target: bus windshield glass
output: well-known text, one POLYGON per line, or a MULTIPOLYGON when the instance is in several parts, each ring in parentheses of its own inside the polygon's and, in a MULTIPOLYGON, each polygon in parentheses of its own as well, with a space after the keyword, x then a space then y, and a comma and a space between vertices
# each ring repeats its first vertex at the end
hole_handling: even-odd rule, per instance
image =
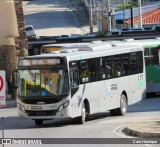
POLYGON ((54 68, 36 69, 27 69, 19 70, 20 76, 20 85, 17 91, 17 95, 22 96, 28 96, 32 97, 32 96, 44 97, 55 96, 64 95, 69 93, 69 87, 68 72, 66 68, 61 68, 56 67, 54 70, 54 68))

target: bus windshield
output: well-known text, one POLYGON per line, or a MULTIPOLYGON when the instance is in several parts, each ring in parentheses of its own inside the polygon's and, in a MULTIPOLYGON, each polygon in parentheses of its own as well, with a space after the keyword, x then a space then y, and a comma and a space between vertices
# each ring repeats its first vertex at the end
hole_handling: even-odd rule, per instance
POLYGON ((45 69, 27 69, 19 70, 20 76, 20 85, 17 91, 17 95, 22 96, 28 96, 33 97, 31 96, 46 97, 53 96, 64 95, 69 93, 69 88, 68 71, 67 72, 66 68, 59 68, 53 69, 47 68, 45 69))

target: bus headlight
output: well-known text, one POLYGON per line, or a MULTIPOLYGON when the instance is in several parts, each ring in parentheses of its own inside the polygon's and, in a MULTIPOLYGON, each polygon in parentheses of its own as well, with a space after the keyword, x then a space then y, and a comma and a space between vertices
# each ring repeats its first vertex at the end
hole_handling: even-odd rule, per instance
POLYGON ((25 109, 22 105, 18 104, 17 105, 17 106, 21 111, 25 113, 25 109))
POLYGON ((66 102, 59 106, 58 111, 62 111, 64 109, 69 105, 69 101, 66 102))

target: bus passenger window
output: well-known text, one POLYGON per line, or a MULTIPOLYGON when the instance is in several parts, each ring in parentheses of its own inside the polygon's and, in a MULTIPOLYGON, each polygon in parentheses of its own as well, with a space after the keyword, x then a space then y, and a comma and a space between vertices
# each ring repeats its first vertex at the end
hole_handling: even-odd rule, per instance
POLYGON ((113 55, 113 66, 114 64, 113 69, 113 75, 114 77, 118 77, 122 76, 122 70, 121 63, 121 59, 119 55, 115 55, 114 57, 113 55))
POLYGON ((105 68, 104 63, 102 58, 97 58, 96 61, 96 80, 99 80, 97 81, 101 80, 106 79, 105 68))
POLYGON ((76 87, 80 84, 79 83, 78 70, 76 69, 72 70, 70 72, 70 79, 71 87, 76 87))
POLYGON ((105 67, 106 74, 108 79, 111 78, 111 67, 106 64, 105 67))
POLYGON ((154 65, 159 65, 158 51, 158 48, 151 48, 151 64, 154 65))
POLYGON ((123 54, 122 57, 122 72, 123 76, 128 75, 130 74, 130 70, 129 61, 129 54, 123 54))
POLYGON ((90 59, 89 62, 89 66, 90 78, 90 82, 92 82, 96 81, 96 74, 97 76, 96 71, 96 59, 90 59))
POLYGON ((145 65, 150 65, 150 60, 149 56, 145 56, 145 65))
POLYGON ((138 53, 138 73, 142 73, 143 71, 143 53, 144 52, 140 51, 138 53))
POLYGON ((121 76, 121 68, 120 63, 119 65, 118 63, 114 65, 114 68, 113 73, 114 77, 118 77, 121 76))
POLYGON ((149 48, 144 48, 144 56, 149 56, 149 48))
POLYGON ((138 66, 137 57, 137 53, 131 53, 130 56, 130 64, 131 74, 137 74, 138 72, 138 66))
POLYGON ((89 77, 88 64, 88 60, 81 60, 83 61, 79 61, 78 67, 79 71, 79 75, 80 83, 84 83, 89 82, 89 77))
POLYGON ((154 56, 152 57, 151 58, 151 64, 154 65, 159 65, 159 61, 158 56, 154 56))
POLYGON ((105 74, 107 79, 113 78, 112 77, 112 56, 107 56, 109 57, 105 57, 103 58, 105 66, 105 74))

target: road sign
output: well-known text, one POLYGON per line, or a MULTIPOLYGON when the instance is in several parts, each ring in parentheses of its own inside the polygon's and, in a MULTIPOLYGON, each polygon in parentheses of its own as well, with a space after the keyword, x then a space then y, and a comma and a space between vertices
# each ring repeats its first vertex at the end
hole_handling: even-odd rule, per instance
POLYGON ((6 75, 5 71, 0 71, 0 107, 2 107, 6 106, 6 75))

